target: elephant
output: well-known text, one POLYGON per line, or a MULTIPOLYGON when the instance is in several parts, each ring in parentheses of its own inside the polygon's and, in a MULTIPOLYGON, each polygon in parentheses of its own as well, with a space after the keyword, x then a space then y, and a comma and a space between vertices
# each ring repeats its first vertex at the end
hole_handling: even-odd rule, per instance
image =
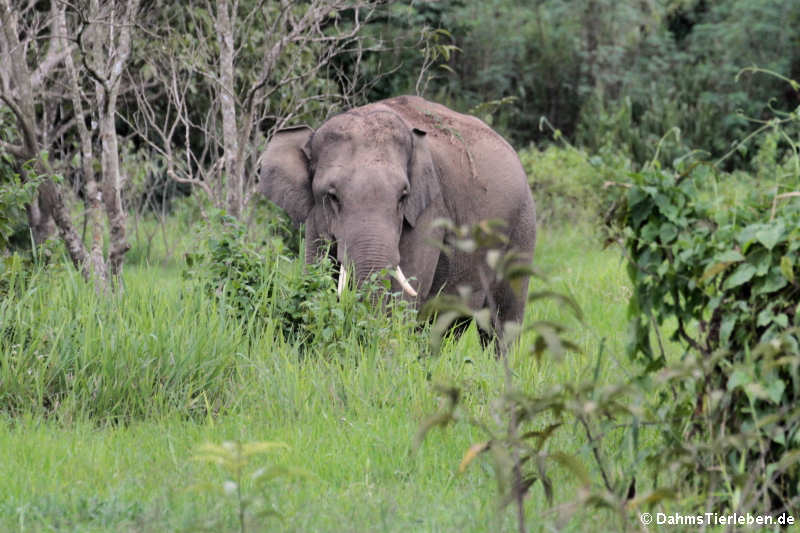
MULTIPOLYGON (((534 201, 522 166, 514 149, 483 121, 416 96, 400 96, 361 106, 328 118, 317 130, 303 125, 277 131, 260 157, 258 191, 287 212, 295 225, 305 224, 306 262, 311 264, 327 252, 342 265, 351 265, 358 283, 382 268, 396 269, 391 287, 418 306, 439 293, 456 294, 460 286, 470 287, 469 305, 476 310, 492 302, 497 312, 492 321, 496 333, 502 334, 498 326, 507 321, 522 322, 527 298, 528 277, 519 283, 495 282, 485 291, 477 265, 485 256, 458 250, 445 254, 440 245, 449 239, 443 225, 433 222, 444 217, 461 226, 492 219, 501 220, 508 248, 528 264, 532 261, 536 238, 536 215, 534 201)), ((344 279, 344 269, 339 276, 340 291, 344 279)))

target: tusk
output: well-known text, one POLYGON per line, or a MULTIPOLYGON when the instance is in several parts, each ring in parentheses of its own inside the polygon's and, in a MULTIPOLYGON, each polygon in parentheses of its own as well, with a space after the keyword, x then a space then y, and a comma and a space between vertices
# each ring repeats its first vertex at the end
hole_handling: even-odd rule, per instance
POLYGON ((396 278, 405 292, 409 294, 410 296, 415 297, 419 294, 415 291, 406 278, 403 273, 399 265, 398 265, 396 269, 396 278))
POLYGON ((346 285, 347 277, 347 270, 343 264, 340 266, 340 270, 338 282, 337 292, 337 296, 341 297, 341 295, 346 285))

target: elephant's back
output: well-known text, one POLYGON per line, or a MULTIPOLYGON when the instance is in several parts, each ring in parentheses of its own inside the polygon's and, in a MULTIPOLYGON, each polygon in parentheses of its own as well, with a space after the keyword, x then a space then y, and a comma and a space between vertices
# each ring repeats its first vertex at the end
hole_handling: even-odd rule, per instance
POLYGON ((516 159, 516 152, 502 137, 484 122, 476 117, 454 111, 442 105, 417 96, 400 96, 377 102, 366 107, 385 107, 399 115, 412 127, 426 131, 430 142, 437 151, 463 152, 487 145, 504 156, 516 159))

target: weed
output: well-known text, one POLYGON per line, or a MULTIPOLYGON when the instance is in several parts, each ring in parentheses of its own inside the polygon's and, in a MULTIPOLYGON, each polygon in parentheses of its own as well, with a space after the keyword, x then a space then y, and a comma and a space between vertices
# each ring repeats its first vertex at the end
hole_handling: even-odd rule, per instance
POLYGON ((251 473, 247 473, 252 466, 251 461, 256 456, 289 447, 284 443, 267 441, 248 443, 226 441, 219 445, 210 443, 201 446, 193 459, 198 461, 215 464, 224 472, 225 479, 221 485, 215 486, 209 483, 192 486, 196 490, 204 489, 220 492, 225 496, 233 498, 240 533, 246 533, 249 521, 266 518, 272 516, 283 518, 275 506, 267 502, 268 498, 265 494, 275 480, 280 477, 297 478, 307 478, 311 476, 309 472, 299 468, 282 465, 275 465, 259 468, 251 473), (261 495, 254 496, 249 493, 261 490, 261 495))

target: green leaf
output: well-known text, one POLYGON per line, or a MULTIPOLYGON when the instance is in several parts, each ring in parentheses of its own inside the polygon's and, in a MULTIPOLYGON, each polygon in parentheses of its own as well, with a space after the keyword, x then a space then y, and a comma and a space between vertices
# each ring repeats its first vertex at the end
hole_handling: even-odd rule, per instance
POLYGON ((765 278, 759 279, 753 286, 753 294, 757 295, 762 294, 769 294, 778 291, 787 285, 788 283, 787 279, 783 276, 778 267, 773 267, 765 278))
POLYGON ((751 399, 755 399, 764 400, 769 398, 767 391, 761 383, 754 382, 747 384, 743 387, 745 392, 751 399))
POLYGON ((755 237, 763 246, 769 250, 772 250, 782 237, 785 231, 785 227, 783 221, 779 220, 775 223, 766 226, 755 233, 755 237))
POLYGON ((638 229, 643 221, 647 219, 652 211, 653 205, 649 199, 635 203, 630 205, 630 209, 631 225, 634 229, 638 229))
POLYGON ((785 255, 781 258, 780 269, 782 274, 790 283, 794 283, 793 261, 791 257, 785 255))
POLYGON ((641 234, 641 239, 646 242, 650 242, 654 241, 659 234, 660 226, 654 221, 650 221, 642 227, 640 234, 641 234))
POLYGON ((731 391, 738 387, 744 386, 750 384, 752 381, 752 376, 744 371, 737 369, 730 376, 728 380, 727 387, 728 390, 731 391))
POLYGON ((741 229, 736 236, 736 240, 742 245, 744 252, 749 245, 749 244, 756 240, 755 234, 762 229, 762 224, 751 224, 741 229))
POLYGON ((660 229, 659 236, 663 244, 668 244, 672 242, 677 236, 678 232, 678 228, 673 224, 668 222, 669 223, 662 224, 660 229))
POLYGON ((720 262, 731 263, 744 261, 745 258, 738 250, 732 249, 715 255, 713 260, 720 262))
POLYGON ((563 452, 554 452, 549 454, 549 458, 554 460, 573 473, 581 482, 585 486, 591 485, 591 479, 588 472, 585 467, 575 456, 567 454, 563 452))
POLYGON ((654 198, 654 200, 658 208, 662 215, 672 222, 677 222, 678 216, 678 208, 667 195, 661 193, 657 193, 654 198))
POLYGON ((756 271, 755 276, 759 277, 767 274, 773 262, 772 254, 766 249, 759 247, 749 254, 746 261, 756 267, 756 271))
POLYGON ((775 379, 770 380, 769 385, 765 387, 766 393, 770 401, 774 404, 779 404, 783 395, 785 388, 785 383, 780 379, 775 379))
POLYGON ((733 333, 733 327, 735 326, 738 319, 736 315, 732 313, 729 313, 722 317, 722 322, 719 328, 719 341, 720 345, 724 346, 730 342, 731 337, 731 333, 733 333))
POLYGON ((756 273, 756 268, 752 265, 748 263, 744 263, 739 265, 729 277, 725 281, 723 285, 723 289, 728 290, 739 286, 750 281, 756 273))
POLYGON ((767 307, 760 312, 757 316, 757 321, 756 323, 758 327, 762 327, 767 325, 773 320, 774 314, 771 308, 767 307))

